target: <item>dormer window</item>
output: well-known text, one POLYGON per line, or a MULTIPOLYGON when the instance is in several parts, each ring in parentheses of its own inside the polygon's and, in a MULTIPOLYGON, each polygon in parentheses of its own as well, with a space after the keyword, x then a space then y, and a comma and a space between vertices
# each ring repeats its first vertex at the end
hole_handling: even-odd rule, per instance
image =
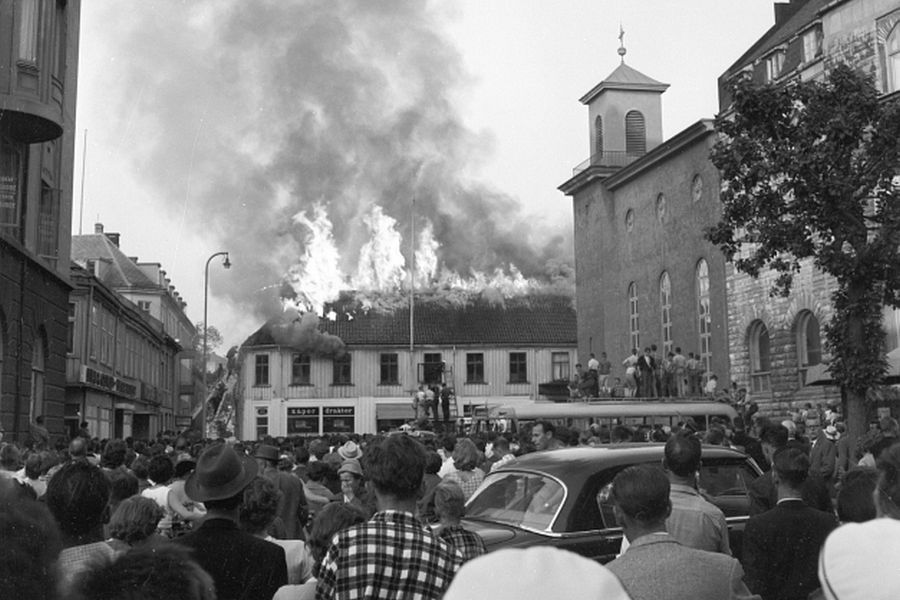
POLYGON ((771 54, 765 59, 766 73, 766 82, 774 82, 781 74, 784 61, 784 50, 777 50, 771 54))
POLYGON ((816 26, 806 31, 802 36, 803 46, 803 62, 808 63, 818 58, 822 55, 823 37, 821 25, 817 24, 816 26))

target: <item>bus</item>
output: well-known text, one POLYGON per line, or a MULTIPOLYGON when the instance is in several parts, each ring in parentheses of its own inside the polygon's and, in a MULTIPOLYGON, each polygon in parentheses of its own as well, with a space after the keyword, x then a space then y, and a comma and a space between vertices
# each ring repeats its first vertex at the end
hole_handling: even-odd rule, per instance
POLYGON ((738 413, 730 404, 706 400, 666 400, 622 400, 563 403, 537 402, 526 404, 497 406, 473 419, 474 431, 492 431, 518 433, 537 421, 546 420, 558 426, 573 427, 584 431, 594 424, 611 428, 616 425, 624 425, 632 427, 647 426, 663 426, 674 427, 691 419, 702 431, 707 428, 712 419, 717 419, 726 424, 731 424, 738 413))

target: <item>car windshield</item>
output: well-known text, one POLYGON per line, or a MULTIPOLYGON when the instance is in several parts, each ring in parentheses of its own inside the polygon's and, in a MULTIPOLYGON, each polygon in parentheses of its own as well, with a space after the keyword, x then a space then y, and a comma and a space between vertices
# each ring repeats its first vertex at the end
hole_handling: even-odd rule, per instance
POLYGON ((466 514, 467 518, 480 519, 526 528, 541 530, 549 529, 565 498, 565 488, 556 481, 541 474, 510 471, 505 471, 489 475, 467 505, 466 514))

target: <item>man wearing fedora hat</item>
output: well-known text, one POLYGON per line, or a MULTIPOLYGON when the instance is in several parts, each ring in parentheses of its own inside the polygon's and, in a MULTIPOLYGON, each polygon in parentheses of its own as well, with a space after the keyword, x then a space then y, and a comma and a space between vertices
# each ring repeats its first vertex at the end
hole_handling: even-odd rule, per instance
POLYGON ((279 546, 240 530, 238 524, 243 491, 258 473, 257 461, 238 453, 228 444, 217 444, 206 449, 198 459, 196 468, 185 483, 185 492, 193 501, 205 503, 208 513, 207 518, 199 528, 173 541, 194 549, 194 559, 213 577, 219 600, 239 599, 250 600, 272 597, 280 586, 287 584, 285 551, 279 546))
POLYGON ((279 454, 278 447, 264 444, 258 447, 254 455, 256 459, 262 476, 270 480, 280 490, 281 494, 278 504, 277 521, 284 526, 273 533, 274 537, 282 539, 305 539, 304 530, 309 513, 307 500, 304 493, 302 481, 297 477, 289 473, 278 469, 279 454))

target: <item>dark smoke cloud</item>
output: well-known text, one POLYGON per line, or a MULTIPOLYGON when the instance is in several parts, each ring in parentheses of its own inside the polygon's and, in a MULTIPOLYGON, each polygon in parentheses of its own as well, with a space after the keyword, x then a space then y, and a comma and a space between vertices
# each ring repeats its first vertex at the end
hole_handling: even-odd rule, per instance
POLYGON ((454 107, 454 96, 469 84, 460 56, 441 28, 451 9, 441 2, 348 0, 247 1, 193 0, 189 2, 115 2, 108 10, 113 53, 130 65, 118 113, 139 122, 138 170, 178 212, 186 210, 186 221, 221 238, 231 252, 239 285, 224 289, 225 281, 213 280, 211 284, 250 311, 278 310, 279 281, 301 254, 305 232, 290 217, 320 201, 327 205, 347 273, 354 273, 358 250, 368 237, 360 217, 376 203, 400 223, 408 237, 412 197, 416 199, 417 230, 429 219, 440 242, 442 264, 465 275, 471 270, 488 271, 514 263, 527 277, 546 277, 569 253, 558 234, 556 238, 522 220, 516 200, 464 174, 483 159, 490 143, 465 128, 454 107))

